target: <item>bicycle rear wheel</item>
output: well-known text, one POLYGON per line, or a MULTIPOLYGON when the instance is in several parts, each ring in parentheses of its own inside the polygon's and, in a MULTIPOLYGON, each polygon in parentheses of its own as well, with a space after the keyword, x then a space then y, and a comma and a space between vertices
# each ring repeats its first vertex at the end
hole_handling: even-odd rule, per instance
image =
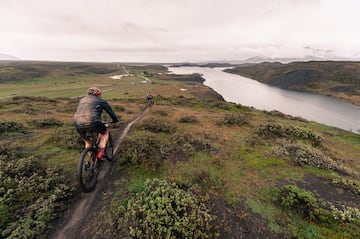
POLYGON ((91 148, 85 148, 81 154, 78 166, 77 175, 79 184, 82 191, 86 193, 91 191, 95 188, 97 181, 97 171, 94 163, 96 158, 97 152, 95 148, 89 147, 91 148))
POLYGON ((105 150, 106 158, 108 161, 112 161, 114 156, 114 146, 112 136, 110 132, 109 133, 109 137, 105 150))

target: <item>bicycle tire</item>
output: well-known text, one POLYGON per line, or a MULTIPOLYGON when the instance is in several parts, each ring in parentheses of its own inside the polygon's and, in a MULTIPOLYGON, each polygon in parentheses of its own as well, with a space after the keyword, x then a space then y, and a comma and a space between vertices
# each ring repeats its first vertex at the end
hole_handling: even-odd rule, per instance
POLYGON ((108 141, 106 145, 105 152, 106 158, 110 163, 113 160, 114 156, 114 146, 112 136, 110 132, 109 133, 109 137, 108 141))
POLYGON ((95 187, 97 183, 97 171, 94 166, 91 166, 91 162, 92 158, 90 157, 96 157, 97 153, 96 149, 92 147, 88 148, 86 148, 82 151, 79 162, 78 166, 77 175, 79 185, 82 191, 86 193, 91 192, 95 187))
POLYGON ((148 102, 148 106, 151 107, 153 104, 154 106, 154 104, 153 100, 149 100, 148 102))

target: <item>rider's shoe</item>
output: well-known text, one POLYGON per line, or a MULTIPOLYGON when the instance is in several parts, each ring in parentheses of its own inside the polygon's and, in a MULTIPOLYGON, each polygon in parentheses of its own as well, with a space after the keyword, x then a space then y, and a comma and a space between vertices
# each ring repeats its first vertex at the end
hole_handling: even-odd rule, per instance
POLYGON ((98 152, 97 157, 99 159, 103 159, 105 156, 105 152, 104 148, 100 148, 98 152))

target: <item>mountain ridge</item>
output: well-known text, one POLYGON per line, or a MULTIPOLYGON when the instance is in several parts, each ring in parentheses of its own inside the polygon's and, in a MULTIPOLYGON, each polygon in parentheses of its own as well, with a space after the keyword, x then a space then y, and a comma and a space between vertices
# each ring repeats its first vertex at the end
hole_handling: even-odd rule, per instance
POLYGON ((21 60, 21 59, 15 56, 9 54, 1 53, 0 54, 0 59, 1 61, 6 60, 16 61, 21 60))

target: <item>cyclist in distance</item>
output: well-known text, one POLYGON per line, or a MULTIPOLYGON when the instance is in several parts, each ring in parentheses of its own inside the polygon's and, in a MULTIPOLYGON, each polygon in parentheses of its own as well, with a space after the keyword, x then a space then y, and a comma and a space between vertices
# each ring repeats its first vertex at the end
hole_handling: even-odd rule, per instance
POLYGON ((152 105, 153 103, 153 95, 149 92, 146 97, 147 101, 148 101, 148 105, 152 105))
POLYGON ((91 132, 100 133, 103 135, 100 141, 100 149, 98 153, 97 158, 101 159, 104 157, 104 153, 105 149, 109 136, 108 128, 105 125, 101 120, 101 115, 104 109, 112 119, 111 123, 115 123, 118 122, 118 118, 107 101, 101 98, 102 91, 95 87, 90 87, 87 92, 87 96, 86 96, 80 100, 74 115, 74 125, 80 135, 83 139, 85 143, 85 148, 91 147, 91 142, 86 135, 87 132, 91 132))

